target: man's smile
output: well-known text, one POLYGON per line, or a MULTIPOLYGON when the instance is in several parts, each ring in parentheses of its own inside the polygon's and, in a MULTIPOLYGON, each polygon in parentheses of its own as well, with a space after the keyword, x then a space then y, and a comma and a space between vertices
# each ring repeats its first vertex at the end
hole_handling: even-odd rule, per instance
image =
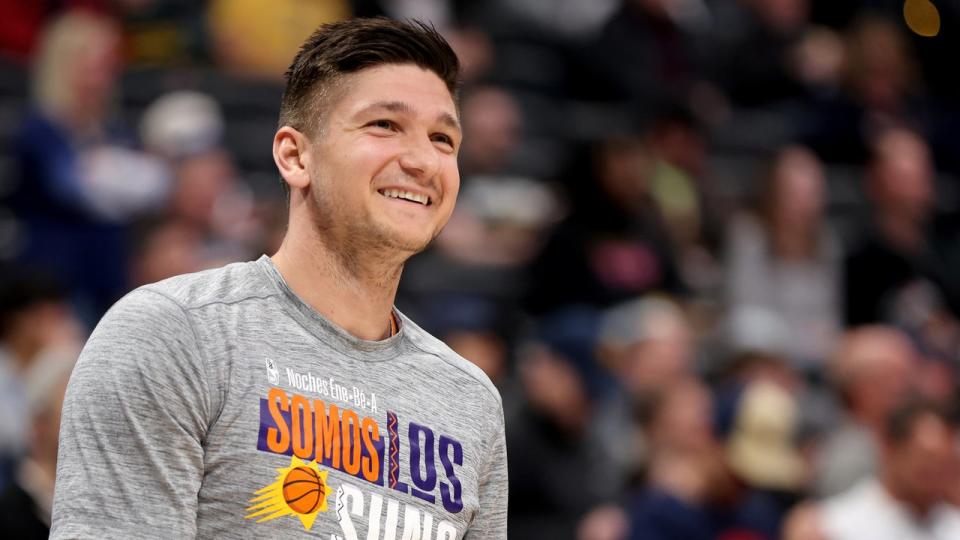
POLYGON ((388 198, 401 200, 416 203, 425 206, 430 206, 432 203, 431 197, 425 194, 412 191, 390 188, 382 188, 377 191, 381 195, 388 198))

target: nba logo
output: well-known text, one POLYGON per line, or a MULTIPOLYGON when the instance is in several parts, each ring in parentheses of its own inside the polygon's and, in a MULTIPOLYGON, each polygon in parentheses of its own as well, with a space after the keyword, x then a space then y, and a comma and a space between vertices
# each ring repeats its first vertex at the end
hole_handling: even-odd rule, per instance
POLYGON ((279 384, 279 373, 278 369, 276 365, 272 359, 267 358, 265 361, 267 370, 268 380, 271 384, 275 385, 279 384))

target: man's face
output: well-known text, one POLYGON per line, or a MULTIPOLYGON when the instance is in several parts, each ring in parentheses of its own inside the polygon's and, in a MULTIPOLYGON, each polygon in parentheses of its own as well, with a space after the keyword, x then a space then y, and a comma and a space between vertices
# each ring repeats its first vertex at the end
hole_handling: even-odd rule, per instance
POLYGON ((954 481, 949 473, 955 457, 956 447, 956 432, 935 416, 927 415, 915 421, 908 440, 887 449, 886 460, 891 474, 891 478, 900 497, 916 507, 926 510, 941 501, 947 496, 949 489, 948 483, 954 481))
POLYGON ((911 132, 900 130, 894 130, 882 136, 877 143, 877 151, 880 155, 874 162, 872 180, 875 185, 872 189, 875 200, 882 208, 905 213, 915 219, 922 219, 928 214, 934 202, 934 186, 933 167, 928 146, 924 140, 911 132))
POLYGON ((440 231, 451 215, 459 188, 457 157, 461 136, 455 104, 443 81, 434 73, 411 64, 390 64, 367 69, 347 76, 336 100, 325 115, 326 123, 318 128, 312 142, 315 156, 310 169, 312 218, 326 241, 355 252, 373 249, 389 249, 415 253, 424 249, 440 231))

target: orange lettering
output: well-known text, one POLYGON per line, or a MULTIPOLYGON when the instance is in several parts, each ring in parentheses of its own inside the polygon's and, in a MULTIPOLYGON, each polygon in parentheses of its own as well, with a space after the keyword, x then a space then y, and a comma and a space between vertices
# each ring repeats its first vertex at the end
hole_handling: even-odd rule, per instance
POLYGON ((292 428, 293 450, 294 455, 302 459, 306 460, 310 459, 314 449, 314 434, 312 413, 310 408, 310 404, 307 398, 297 394, 293 394, 291 402, 291 414, 292 428))
POLYGON ((287 394, 281 389, 277 388, 272 388, 268 394, 268 408, 271 416, 277 428, 271 427, 267 429, 267 445, 271 452, 282 454, 288 450, 290 443, 290 438, 289 429, 283 416, 280 411, 287 411, 289 406, 287 394), (280 400, 279 406, 278 399, 280 400))
POLYGON ((380 440, 379 427, 377 423, 370 417, 364 417, 362 424, 362 434, 364 447, 367 449, 369 455, 363 458, 363 463, 362 470, 364 478, 372 483, 376 483, 380 472, 381 461, 377 447, 372 442, 380 440))
POLYGON ((360 444, 360 420, 356 412, 347 409, 343 411, 341 425, 341 433, 343 440, 342 446, 344 471, 351 475, 355 476, 359 474, 361 465, 360 460, 361 447, 360 444))
POLYGON ((315 459, 320 462, 332 459, 331 466, 340 469, 340 426, 339 411, 336 405, 331 404, 327 414, 324 401, 314 400, 315 413, 314 417, 315 425, 316 454, 315 459))

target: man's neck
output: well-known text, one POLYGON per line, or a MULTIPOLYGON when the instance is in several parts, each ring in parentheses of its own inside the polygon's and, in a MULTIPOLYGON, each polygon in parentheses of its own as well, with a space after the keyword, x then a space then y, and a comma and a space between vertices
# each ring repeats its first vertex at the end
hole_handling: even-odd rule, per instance
POLYGON ((279 250, 271 258, 291 290, 305 302, 329 320, 355 337, 367 340, 381 340, 391 335, 392 322, 391 313, 402 269, 401 262, 385 265, 363 264, 359 257, 347 257, 333 251, 320 241, 305 241, 293 234, 288 234, 279 250))
POLYGON ((899 487, 898 483, 889 470, 882 470, 879 476, 879 483, 889 496, 907 510, 917 519, 925 519, 933 509, 932 505, 919 503, 913 500, 899 487))

